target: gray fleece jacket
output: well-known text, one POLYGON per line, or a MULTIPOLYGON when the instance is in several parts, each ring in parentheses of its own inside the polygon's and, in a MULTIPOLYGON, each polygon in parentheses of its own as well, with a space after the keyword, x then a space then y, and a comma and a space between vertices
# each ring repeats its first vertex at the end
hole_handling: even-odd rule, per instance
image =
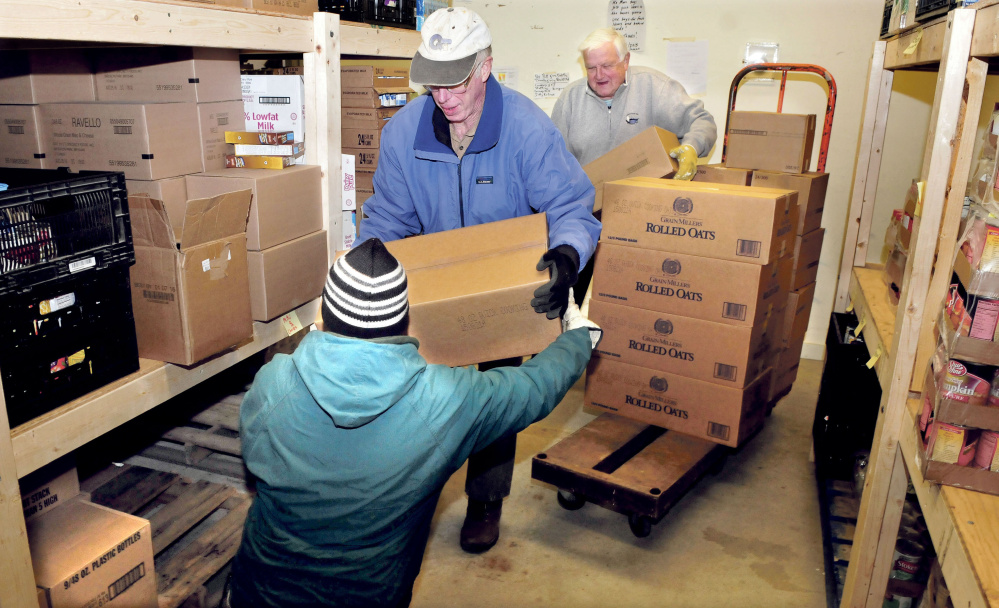
POLYGON ((587 164, 651 126, 658 126, 675 134, 683 144, 690 144, 696 149, 699 157, 704 157, 709 153, 717 138, 717 128, 714 120, 701 101, 691 98, 680 83, 651 68, 633 66, 628 69, 625 83, 620 86, 613 97, 611 109, 590 89, 585 78, 575 81, 566 87, 556 102, 552 114, 552 119, 566 141, 568 149, 581 165, 587 164))

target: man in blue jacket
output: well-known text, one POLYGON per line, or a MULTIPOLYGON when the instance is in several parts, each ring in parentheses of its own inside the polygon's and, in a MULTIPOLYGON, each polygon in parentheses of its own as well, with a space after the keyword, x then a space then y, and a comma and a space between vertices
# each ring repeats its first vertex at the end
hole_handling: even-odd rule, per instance
POLYGON ((335 261, 324 290, 322 313, 324 331, 309 332, 292 356, 278 355, 260 370, 242 404, 240 418, 243 459, 256 481, 257 494, 249 512, 222 606, 227 608, 328 606, 368 608, 408 606, 428 539, 432 516, 445 483, 471 453, 548 415, 583 372, 601 332, 571 303, 563 320, 564 333, 538 355, 521 366, 487 371, 428 364, 418 351, 418 341, 405 335, 409 310, 406 272, 379 240, 371 238, 335 261))
MULTIPOLYGON (((410 78, 430 91, 401 109, 382 130, 379 161, 374 177, 374 195, 365 202, 359 240, 374 236, 386 241, 543 212, 547 213, 550 248, 538 263, 538 270, 551 269, 552 281, 535 292, 531 304, 537 312, 553 318, 565 312, 569 290, 594 250, 601 226, 591 213, 595 190, 550 119, 528 98, 499 84, 491 75, 491 34, 479 15, 464 8, 445 8, 432 13, 421 28, 422 43, 413 59, 410 78)), ((469 503, 461 535, 462 549, 475 553, 489 550, 498 540, 502 500, 510 493, 517 436, 510 435, 470 457, 466 485, 469 503)), ((517 364, 512 360, 482 362, 480 369, 517 364)))

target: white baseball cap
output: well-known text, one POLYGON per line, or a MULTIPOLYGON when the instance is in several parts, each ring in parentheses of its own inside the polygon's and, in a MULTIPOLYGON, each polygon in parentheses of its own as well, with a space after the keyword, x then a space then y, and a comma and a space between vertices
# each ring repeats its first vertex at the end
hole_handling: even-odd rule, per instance
POLYGON ((428 17, 421 28, 422 42, 411 63, 410 80, 416 84, 436 86, 453 86, 461 83, 469 77, 475 64, 475 59, 478 52, 491 46, 491 35, 484 21, 474 12, 463 7, 451 8, 438 9, 428 17))

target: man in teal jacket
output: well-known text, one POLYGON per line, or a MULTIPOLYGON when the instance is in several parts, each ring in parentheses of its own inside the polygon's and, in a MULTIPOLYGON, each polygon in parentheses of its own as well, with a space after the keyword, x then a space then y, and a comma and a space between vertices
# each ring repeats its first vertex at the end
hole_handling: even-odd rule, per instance
POLYGON ((408 322, 407 280, 403 268, 378 239, 369 239, 338 259, 331 268, 323 299, 324 331, 309 332, 292 356, 278 355, 260 370, 241 407, 240 424, 244 462, 256 480, 257 494, 246 521, 242 542, 233 563, 231 585, 222 604, 231 608, 333 606, 374 608, 408 606, 428 538, 432 516, 445 483, 471 453, 548 415, 582 374, 601 332, 571 304, 563 321, 564 333, 541 353, 518 368, 497 368, 486 372, 428 364, 418 352, 418 341, 405 335, 408 322))
MULTIPOLYGON (((538 270, 551 269, 551 282, 537 289, 530 303, 536 312, 552 319, 564 313, 570 288, 576 283, 578 273, 593 253, 600 234, 600 223, 592 214, 594 187, 571 154, 554 124, 534 102, 518 92, 500 85, 491 75, 491 35, 484 21, 473 11, 460 7, 436 10, 425 22, 421 31, 422 42, 413 60, 409 79, 428 88, 429 94, 421 96, 396 113, 382 131, 373 195, 365 203, 359 238, 375 237, 388 241, 418 234, 426 234, 546 212, 550 248, 539 261, 538 270)), ((498 540, 503 499, 510 494, 516 447, 515 433, 487 446, 470 457, 465 489, 468 496, 466 518, 459 535, 462 549, 476 554, 490 549, 498 540)), ((511 360, 480 362, 480 370, 516 364, 511 360)))

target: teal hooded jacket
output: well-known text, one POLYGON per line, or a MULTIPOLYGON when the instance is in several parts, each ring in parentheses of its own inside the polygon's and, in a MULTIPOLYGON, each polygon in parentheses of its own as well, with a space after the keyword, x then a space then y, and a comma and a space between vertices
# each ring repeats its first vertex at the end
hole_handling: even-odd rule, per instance
POLYGON ((415 339, 401 337, 362 341, 316 330, 307 335, 292 356, 278 355, 259 371, 241 406, 240 424, 243 458, 256 481, 256 496, 246 521, 242 541, 233 564, 233 607, 254 606, 395 606, 406 600, 418 575, 438 497, 448 479, 470 455, 508 434, 518 432, 550 413, 584 371, 591 352, 589 333, 585 328, 562 333, 548 348, 519 367, 485 371, 428 364, 419 353, 415 339))

